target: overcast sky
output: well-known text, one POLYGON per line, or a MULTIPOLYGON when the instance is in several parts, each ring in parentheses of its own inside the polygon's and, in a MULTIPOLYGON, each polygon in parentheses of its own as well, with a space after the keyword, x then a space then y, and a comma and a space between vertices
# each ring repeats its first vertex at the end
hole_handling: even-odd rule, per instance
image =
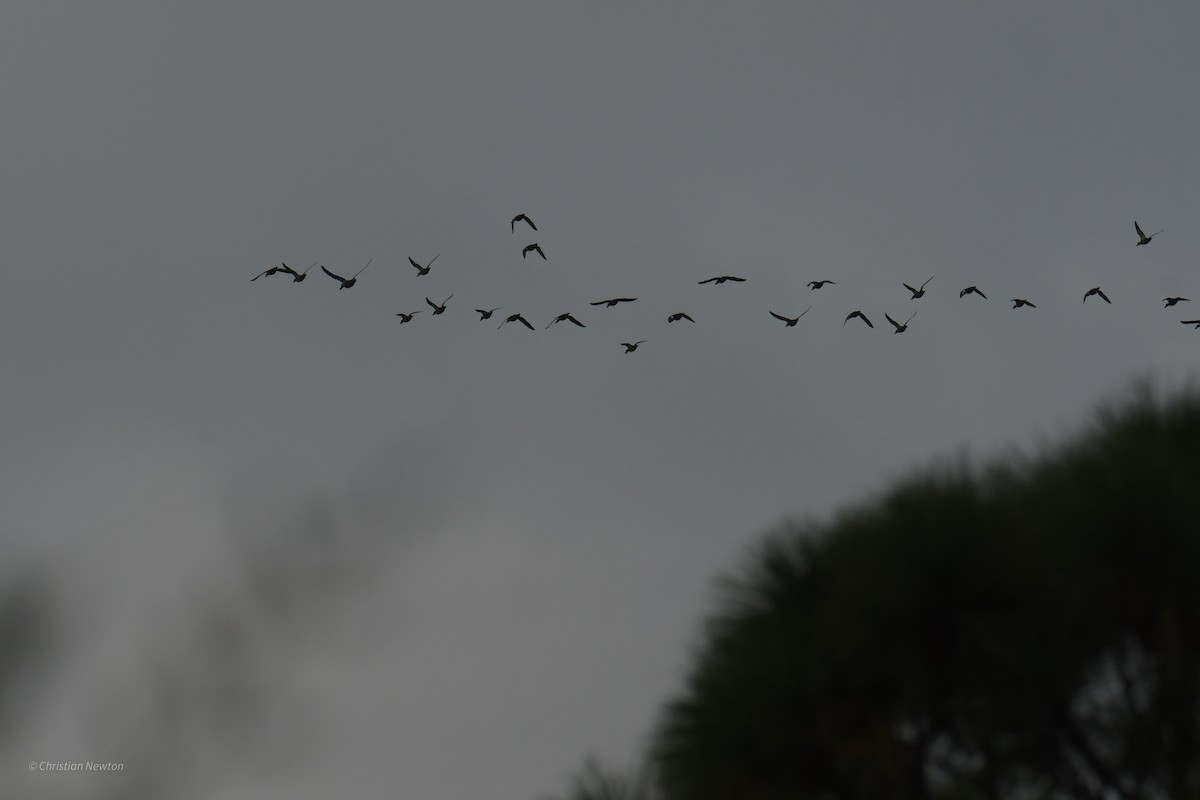
POLYGON ((787 518, 824 517, 937 456, 1028 450, 1079 428, 1096 405, 1145 375, 1170 388, 1195 380, 1200 334, 1178 320, 1200 317, 1197 74, 1200 6, 1113 3, 675 3, 654 8, 571 3, 27 2, 6 9, 0 31, 3 254, 0 581, 35 568, 53 580, 59 651, 26 691, 17 735, 0 744, 0 795, 27 798, 532 798, 557 790, 588 753, 621 765, 635 759, 663 700, 680 687, 716 575, 734 568, 747 545, 787 518), (28 773, 33 760, 124 762, 121 775, 28 773), (350 274, 372 262, 347 291, 313 268, 305 282, 254 275, 280 262, 350 274), (639 298, 615 309, 588 305, 613 295, 639 298), (794 328, 769 317, 812 307, 794 328), (885 322, 921 310, 901 336, 885 322), (588 326, 544 326, 566 311, 588 326), (1160 236, 1137 248, 1134 221, 1160 236), (407 264, 439 257, 426 277, 407 264), (876 326, 842 322, 859 308, 876 326), (934 276, 923 299, 904 290, 934 276), (535 329, 499 321, 520 311, 535 329), (724 273, 746 282, 697 285, 724 273), (1113 302, 1081 299, 1098 285, 1113 302), (520 255, 535 240, 548 260, 520 255), (521 211, 539 226, 509 228, 521 211), (957 296, 973 283, 990 299, 957 296), (451 296, 437 318, 425 303, 451 296), (1164 310, 1166 295, 1197 298, 1164 310), (482 323, 473 308, 503 307, 482 323), (396 312, 424 311, 402 327, 396 312))

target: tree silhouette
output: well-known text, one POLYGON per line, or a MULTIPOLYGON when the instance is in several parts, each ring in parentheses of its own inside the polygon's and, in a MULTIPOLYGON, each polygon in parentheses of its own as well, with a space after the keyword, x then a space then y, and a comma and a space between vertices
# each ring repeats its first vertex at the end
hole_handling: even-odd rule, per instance
POLYGON ((884 798, 947 800, 1018 798, 1200 798, 1200 492, 1200 396, 1187 394, 1160 401, 1143 385, 1126 402, 1102 411, 1086 434, 1032 458, 1010 458, 979 468, 960 462, 922 471, 829 522, 783 526, 757 547, 738 576, 723 581, 718 609, 707 622, 686 686, 665 708, 646 759, 666 800, 776 800, 884 798))

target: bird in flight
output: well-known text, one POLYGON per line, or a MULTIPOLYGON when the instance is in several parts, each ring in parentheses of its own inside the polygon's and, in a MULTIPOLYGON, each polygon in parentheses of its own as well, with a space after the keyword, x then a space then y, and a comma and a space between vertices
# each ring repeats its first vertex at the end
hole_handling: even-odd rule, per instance
POLYGON ((450 295, 440 304, 436 304, 427 297, 426 302, 433 308, 432 315, 438 315, 442 313, 446 310, 446 304, 454 295, 450 295))
POLYGON ((418 272, 418 276, 423 276, 429 273, 432 264, 440 254, 439 253, 425 265, 423 266, 410 257, 408 257, 410 263, 418 272))
POLYGON ((349 279, 344 278, 333 273, 321 264, 321 269, 328 275, 341 283, 339 290, 352 287, 356 282, 358 275, 368 267, 372 260, 369 260, 366 265, 362 268, 349 279))
POLYGON ((798 320, 811 310, 811 305, 803 312, 795 318, 789 318, 769 310, 769 314, 773 317, 784 322, 786 327, 793 327, 797 324, 798 320))
POLYGON ((1101 289, 1100 287, 1095 287, 1086 291, 1082 301, 1085 302, 1089 296, 1097 295, 1107 303, 1111 304, 1111 302, 1101 289))
POLYGON ((917 299, 923 297, 925 293, 925 286, 932 280, 934 276, 932 276, 922 284, 919 289, 913 287, 905 283, 901 284, 912 293, 911 299, 917 299))
POLYGON ((907 330, 908 324, 917 312, 915 312, 907 319, 903 325, 898 323, 885 312, 885 318, 893 325, 895 329, 894 333, 897 334, 905 332, 907 330))
POLYGON ((298 273, 284 263, 280 269, 292 275, 294 282, 302 282, 306 277, 308 271, 312 269, 313 266, 317 266, 316 265, 316 261, 303 271, 298 273))
POLYGON ((535 252, 545 260, 547 259, 539 244, 535 242, 523 248, 522 253, 523 260, 527 255, 531 251, 535 252))
POLYGON ((814 290, 822 288, 825 284, 831 284, 836 285, 836 282, 831 280, 815 280, 808 283, 810 290, 814 290))
POLYGON ((1012 299, 1013 307, 1011 308, 1016 309, 1025 306, 1036 308, 1038 307, 1035 304, 1025 299, 1016 298, 1012 299))
POLYGON ((580 327, 587 327, 575 318, 570 312, 559 315, 550 323, 546 326, 547 330, 552 325, 558 322, 569 321, 580 327))
POLYGON ((1200 319, 1196 319, 1194 320, 1181 320, 1181 324, 1195 324, 1196 329, 1200 329, 1200 319))
POLYGON ((415 315, 422 312, 418 311, 414 311, 406 314, 402 312, 395 315, 401 317, 400 324, 404 324, 410 322, 415 315))
POLYGON ((529 330, 534 330, 534 327, 519 313, 515 313, 508 316, 498 327, 498 329, 509 322, 520 322, 526 326, 529 330))
POLYGON ((1189 298, 1181 297, 1168 297, 1164 299, 1164 308, 1170 307, 1175 305, 1180 301, 1187 302, 1191 300, 1189 298))
POLYGON ((633 352, 637 349, 639 345, 646 342, 648 340, 641 340, 631 343, 621 343, 626 349, 626 354, 633 352))
POLYGON ((529 217, 525 214, 521 213, 512 218, 510 225, 513 232, 515 232, 515 224, 520 221, 526 222, 532 229, 536 231, 537 227, 529 217))
POLYGON ((985 299, 987 299, 986 295, 982 291, 978 290, 976 286, 972 285, 960 291, 960 299, 966 295, 966 294, 973 293, 977 294, 985 299))
POLYGON ((668 322, 670 323, 681 319, 685 319, 689 321, 694 323, 695 321, 691 316, 686 313, 682 312, 677 312, 668 316, 668 322))
POLYGON ((493 316, 494 311, 498 310, 503 307, 496 307, 491 309, 475 309, 480 315, 480 321, 488 320, 493 316))
POLYGON ((739 277, 726 275, 728 276, 719 276, 697 282, 701 285, 711 283, 722 284, 728 281, 739 282, 745 282, 746 279, 739 277))
POLYGON ((607 307, 612 307, 623 302, 633 302, 638 298, 626 298, 613 298, 599 301, 591 302, 590 305, 598 306, 603 305, 607 307))
POLYGON ((843 325, 844 327, 851 318, 858 317, 870 327, 873 328, 873 324, 865 315, 861 310, 855 310, 849 314, 845 319, 843 325))
POLYGON ((1135 219, 1135 229, 1139 237, 1139 241, 1137 242, 1137 246, 1146 245, 1157 235, 1165 231, 1165 229, 1159 231, 1153 234, 1146 235, 1140 227, 1140 226, 1135 219))
POLYGON ((251 282, 255 281, 259 278, 266 276, 271 276, 280 271, 287 269, 285 264, 284 266, 276 266, 263 271, 250 280, 251 282))

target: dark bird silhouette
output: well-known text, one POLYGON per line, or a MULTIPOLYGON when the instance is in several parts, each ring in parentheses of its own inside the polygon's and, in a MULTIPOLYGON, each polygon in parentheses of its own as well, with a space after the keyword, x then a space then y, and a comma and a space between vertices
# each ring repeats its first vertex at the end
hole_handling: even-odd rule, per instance
POLYGON ((967 294, 973 293, 977 294, 985 299, 987 299, 986 295, 976 287, 977 286, 972 285, 960 291, 960 299, 967 294))
POLYGON ((1089 296, 1097 295, 1107 303, 1111 304, 1111 302, 1107 296, 1103 292, 1100 287, 1095 287, 1086 291, 1082 301, 1085 302, 1089 296))
POLYGON ((532 229, 536 231, 537 227, 529 217, 525 214, 521 213, 512 218, 510 226, 513 232, 515 232, 515 224, 519 221, 525 221, 532 229))
POLYGON ((785 323, 786 327, 793 327, 797 324, 798 320, 811 310, 811 304, 807 309, 795 318, 789 318, 769 310, 769 314, 773 317, 785 323))
POLYGON ((831 280, 815 280, 808 283, 810 290, 814 290, 822 288, 825 284, 831 284, 836 285, 836 282, 831 280))
POLYGON ((404 324, 410 322, 415 315, 422 312, 418 311, 414 311, 406 314, 402 312, 395 315, 401 317, 400 324, 404 324))
POLYGON ((1140 226, 1135 219, 1135 229, 1139 237, 1139 241, 1137 242, 1137 246, 1146 245, 1156 236, 1165 231, 1165 229, 1159 231, 1153 234, 1146 235, 1140 227, 1140 226))
POLYGON ((639 345, 646 342, 648 340, 641 340, 631 343, 621 343, 626 349, 626 354, 633 352, 637 349, 639 345))
POLYGON ((745 282, 746 279, 739 277, 725 275, 727 276, 719 276, 697 282, 701 285, 711 283, 722 284, 728 281, 739 282, 745 282))
POLYGON ((446 310, 446 304, 454 295, 450 295, 442 304, 436 304, 427 297, 426 302, 433 308, 432 315, 438 315, 442 313, 446 310))
POLYGON ((1012 308, 1015 309, 1025 306, 1036 308, 1037 306, 1031 302, 1025 299, 1014 298, 1012 301, 1013 305, 1012 308))
POLYGON ((321 269, 328 275, 341 283, 339 290, 352 287, 356 284, 357 278, 370 264, 372 260, 369 260, 366 265, 362 268, 349 279, 344 278, 333 273, 321 264, 321 269))
POLYGON ((846 317, 844 321, 843 326, 852 318, 857 317, 863 320, 867 325, 873 329, 873 324, 865 315, 861 310, 855 310, 846 317))
POLYGON ((546 326, 547 330, 552 325, 558 322, 569 321, 580 327, 587 327, 573 316, 573 315, 568 312, 559 315, 550 323, 546 326))
POLYGON ((490 309, 475 309, 480 315, 480 321, 489 320, 492 316, 494 312, 503 307, 497 307, 490 309))
POLYGON ((534 327, 519 313, 515 313, 509 316, 497 327, 499 329, 509 322, 520 322, 526 326, 530 330, 534 330, 534 327))
POLYGON ((546 261, 546 257, 539 244, 535 242, 523 248, 522 253, 522 257, 525 258, 529 252, 534 251, 546 261))
POLYGON ((885 312, 885 318, 893 325, 895 329, 894 333, 897 334, 905 332, 907 330, 908 324, 917 312, 915 312, 902 324, 898 323, 885 312))
POLYGON ((689 321, 694 323, 695 321, 691 316, 686 313, 682 312, 677 312, 668 316, 668 322, 670 323, 681 319, 685 319, 689 321))
POLYGON ((632 302, 638 299, 636 298, 612 298, 605 300, 591 302, 590 305, 598 306, 603 305, 607 307, 612 307, 623 302, 632 302))
POLYGON ((286 270, 286 265, 282 266, 276 266, 263 271, 250 280, 252 282, 260 278, 266 276, 272 276, 278 272, 286 270))
POLYGON ((917 299, 923 297, 925 293, 925 286, 932 280, 934 276, 932 276, 920 285, 919 290, 905 283, 901 284, 912 293, 912 297, 909 299, 917 299))
POLYGON ((1195 324, 1196 329, 1200 329, 1200 318, 1195 320, 1181 320, 1181 324, 1195 324))
POLYGON ((1188 302, 1191 300, 1189 298, 1181 297, 1168 297, 1164 299, 1164 308, 1170 307, 1175 305, 1179 302, 1188 302))
POLYGON ((310 266, 303 271, 298 273, 293 269, 284 264, 282 265, 281 269, 292 276, 294 282, 301 282, 306 279, 307 274, 317 262, 313 262, 310 266))
POLYGON ((423 276, 429 273, 432 264, 440 254, 440 252, 424 266, 415 261, 412 257, 408 257, 410 263, 418 272, 418 276, 423 276))

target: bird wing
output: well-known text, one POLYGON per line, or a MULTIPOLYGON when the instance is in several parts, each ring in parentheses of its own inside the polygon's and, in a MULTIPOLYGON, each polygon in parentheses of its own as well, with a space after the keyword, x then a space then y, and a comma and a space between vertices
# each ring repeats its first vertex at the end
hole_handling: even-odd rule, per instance
POLYGON ((322 265, 321 264, 321 269, 328 275, 333 278, 341 282, 347 282, 344 278, 333 273, 322 265))
POLYGON ((903 327, 893 319, 885 311, 885 317, 892 325, 898 329, 903 327))
POLYGON ((571 315, 567 315, 566 319, 571 322, 580 327, 587 327, 585 325, 571 315))
POLYGON ((1200 319, 1195 319, 1197 320, 1181 320, 1180 322, 1183 324, 1200 324, 1200 319))
POLYGON ((769 310, 769 314, 773 317, 781 321, 787 322, 791 320, 788 318, 777 313, 769 310))
POLYGON ((726 276, 726 280, 737 282, 745 282, 747 279, 739 277, 733 276, 726 276))
POLYGON ((1147 238, 1135 219, 1135 229, 1138 235, 1142 239, 1147 238))
POLYGON ((523 214, 523 219, 528 223, 533 230, 538 230, 536 226, 531 219, 524 215, 523 214))
POLYGON ((690 321, 694 323, 695 322, 693 318, 689 315, 685 313, 681 313, 681 317, 690 321))
POLYGON ((427 268, 419 264, 412 258, 408 256, 408 259, 414 268, 415 268, 419 271, 424 272, 427 268))
POLYGON ((718 278, 715 277, 708 279, 697 282, 701 285, 718 281, 718 278))
POLYGON ((616 302, 632 302, 637 300, 637 298, 616 298, 616 302))
POLYGON ((924 290, 925 286, 936 276, 931 276, 930 278, 921 285, 921 290, 924 290))
POLYGON ((866 316, 866 315, 859 312, 859 315, 861 318, 869 327, 874 328, 873 324, 866 316))
POLYGON ((1097 295, 1107 303, 1111 304, 1111 302, 1107 296, 1101 290, 1097 290, 1097 295))
POLYGON ((272 269, 265 270, 257 275, 251 279, 252 282, 257 280, 257 279, 275 271, 275 268, 270 268, 272 269))
POLYGON ((588 304, 595 306, 599 305, 603 305, 609 302, 610 301, 604 300, 600 301, 591 302, 588 304))
POLYGON ((533 326, 522 316, 518 316, 517 320, 525 325, 529 330, 534 330, 533 326))
POLYGON ((810 305, 809 307, 805 309, 805 311, 800 314, 797 318, 798 319, 806 314, 810 310, 811 310, 812 306, 810 305))
POLYGON ((429 306, 435 309, 437 309, 439 306, 432 301, 427 297, 426 296, 426 301, 429 306))
POLYGON ((914 288, 906 283, 901 284, 911 292, 915 295, 919 293, 917 289, 914 288))
POLYGON ((980 295, 983 299, 988 299, 986 295, 980 290, 976 289, 976 293, 980 295))
POLYGON ((281 263, 280 270, 297 277, 298 273, 295 270, 291 268, 285 263, 281 263))
POLYGON ((547 260, 545 255, 539 245, 535 245, 534 250, 545 260, 547 260))

